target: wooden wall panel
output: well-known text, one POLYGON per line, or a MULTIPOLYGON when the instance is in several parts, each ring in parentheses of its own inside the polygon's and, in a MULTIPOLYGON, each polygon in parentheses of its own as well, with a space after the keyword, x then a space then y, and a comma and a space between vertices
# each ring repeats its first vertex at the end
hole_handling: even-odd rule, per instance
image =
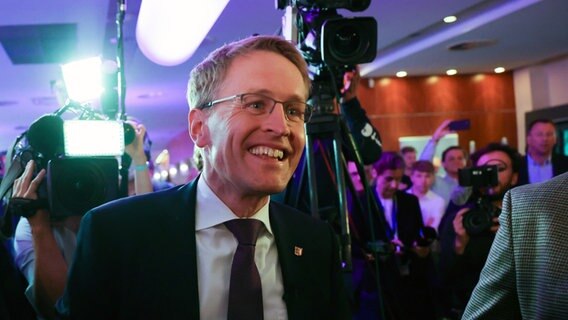
POLYGON ((402 136, 412 136, 431 135, 440 123, 445 119, 471 119, 471 130, 459 132, 459 144, 469 151, 469 141, 474 140, 478 148, 506 137, 511 146, 517 145, 514 91, 512 73, 497 75, 477 75, 394 78, 374 78, 374 87, 370 88, 366 79, 362 80, 358 92, 361 102, 373 124, 381 134, 385 150, 399 150, 398 138, 402 136))

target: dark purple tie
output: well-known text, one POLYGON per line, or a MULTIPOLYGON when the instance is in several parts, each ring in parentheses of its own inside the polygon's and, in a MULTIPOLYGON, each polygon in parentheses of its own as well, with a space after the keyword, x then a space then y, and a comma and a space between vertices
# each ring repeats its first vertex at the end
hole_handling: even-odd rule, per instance
POLYGON ((238 241, 238 246, 234 255, 231 272, 231 277, 229 291, 228 320, 263 320, 263 309, 262 290, 260 276, 254 260, 255 247, 257 238, 260 232, 262 225, 261 221, 254 219, 236 219, 225 222, 225 226, 230 230, 238 241))

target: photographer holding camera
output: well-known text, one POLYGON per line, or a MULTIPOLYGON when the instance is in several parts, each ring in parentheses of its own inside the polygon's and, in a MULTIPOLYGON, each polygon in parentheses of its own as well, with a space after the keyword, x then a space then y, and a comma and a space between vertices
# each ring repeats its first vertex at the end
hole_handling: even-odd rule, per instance
MULTIPOLYGON (((60 220, 51 219, 48 210, 42 207, 25 213, 26 219, 22 216, 19 220, 14 234, 14 261, 28 282, 28 286, 25 293, 40 318, 52 318, 55 314, 54 304, 63 293, 66 282, 67 270, 72 260, 76 246, 76 236, 82 216, 78 215, 72 215, 60 220)), ((26 165, 25 170, 19 178, 14 181, 12 194, 12 198, 19 198, 33 200, 38 206, 41 202, 38 191, 46 175, 46 170, 42 169, 35 175, 37 163, 33 160, 29 160, 26 165)), ((146 130, 142 124, 130 122, 135 131, 135 140, 126 148, 126 152, 132 159, 132 165, 137 166, 146 165, 146 157, 143 146, 143 141, 146 130)), ((145 193, 153 191, 148 170, 137 170, 135 177, 136 193, 145 193)))
POLYGON ((444 292, 445 312, 448 317, 460 317, 479 278, 480 272, 484 265, 496 233, 499 228, 498 218, 501 208, 504 194, 517 184, 520 162, 520 156, 516 150, 508 146, 496 143, 492 143, 472 154, 471 158, 476 168, 488 168, 497 172, 497 178, 493 186, 474 186, 473 194, 464 205, 458 206, 451 203, 440 225, 440 234, 441 248, 440 267, 444 292))

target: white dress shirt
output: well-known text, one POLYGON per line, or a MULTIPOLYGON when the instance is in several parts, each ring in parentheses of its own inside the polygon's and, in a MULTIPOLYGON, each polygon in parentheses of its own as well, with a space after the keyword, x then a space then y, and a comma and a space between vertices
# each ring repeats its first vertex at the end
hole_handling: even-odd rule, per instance
MULTIPOLYGON (((203 178, 198 180, 197 191, 196 220, 197 262, 200 313, 201 319, 227 319, 229 285, 233 255, 236 250, 238 243, 231 232, 222 224, 227 221, 238 218, 212 191, 203 178)), ((282 298, 284 293, 282 277, 275 240, 271 228, 269 217, 269 201, 267 197, 267 202, 252 218, 262 221, 265 226, 258 237, 255 252, 255 261, 261 278, 263 302, 264 319, 287 319, 287 313, 285 304, 282 298)))

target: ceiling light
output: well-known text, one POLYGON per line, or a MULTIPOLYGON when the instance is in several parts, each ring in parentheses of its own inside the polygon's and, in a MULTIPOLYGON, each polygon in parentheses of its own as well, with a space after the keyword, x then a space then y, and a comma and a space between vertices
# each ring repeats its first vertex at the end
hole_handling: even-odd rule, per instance
POLYGON ((446 72, 446 73, 448 76, 452 76, 457 74, 457 70, 455 69, 448 69, 446 72))
POLYGON ((457 17, 455 16, 447 16, 442 20, 446 23, 452 23, 456 21, 457 21, 457 17))
POLYGON ((407 72, 405 71, 398 71, 396 74, 396 76, 400 78, 405 77, 407 76, 407 72))
POLYGON ((185 0, 169 0, 166 6, 162 0, 144 0, 141 4, 136 30, 136 38, 139 48, 146 57, 157 64, 165 66, 173 66, 181 64, 192 56, 204 39, 230 0, 189 1, 185 0))
POLYGON ((505 68, 503 67, 498 67, 494 69, 494 72, 497 73, 501 73, 505 72, 505 68))

